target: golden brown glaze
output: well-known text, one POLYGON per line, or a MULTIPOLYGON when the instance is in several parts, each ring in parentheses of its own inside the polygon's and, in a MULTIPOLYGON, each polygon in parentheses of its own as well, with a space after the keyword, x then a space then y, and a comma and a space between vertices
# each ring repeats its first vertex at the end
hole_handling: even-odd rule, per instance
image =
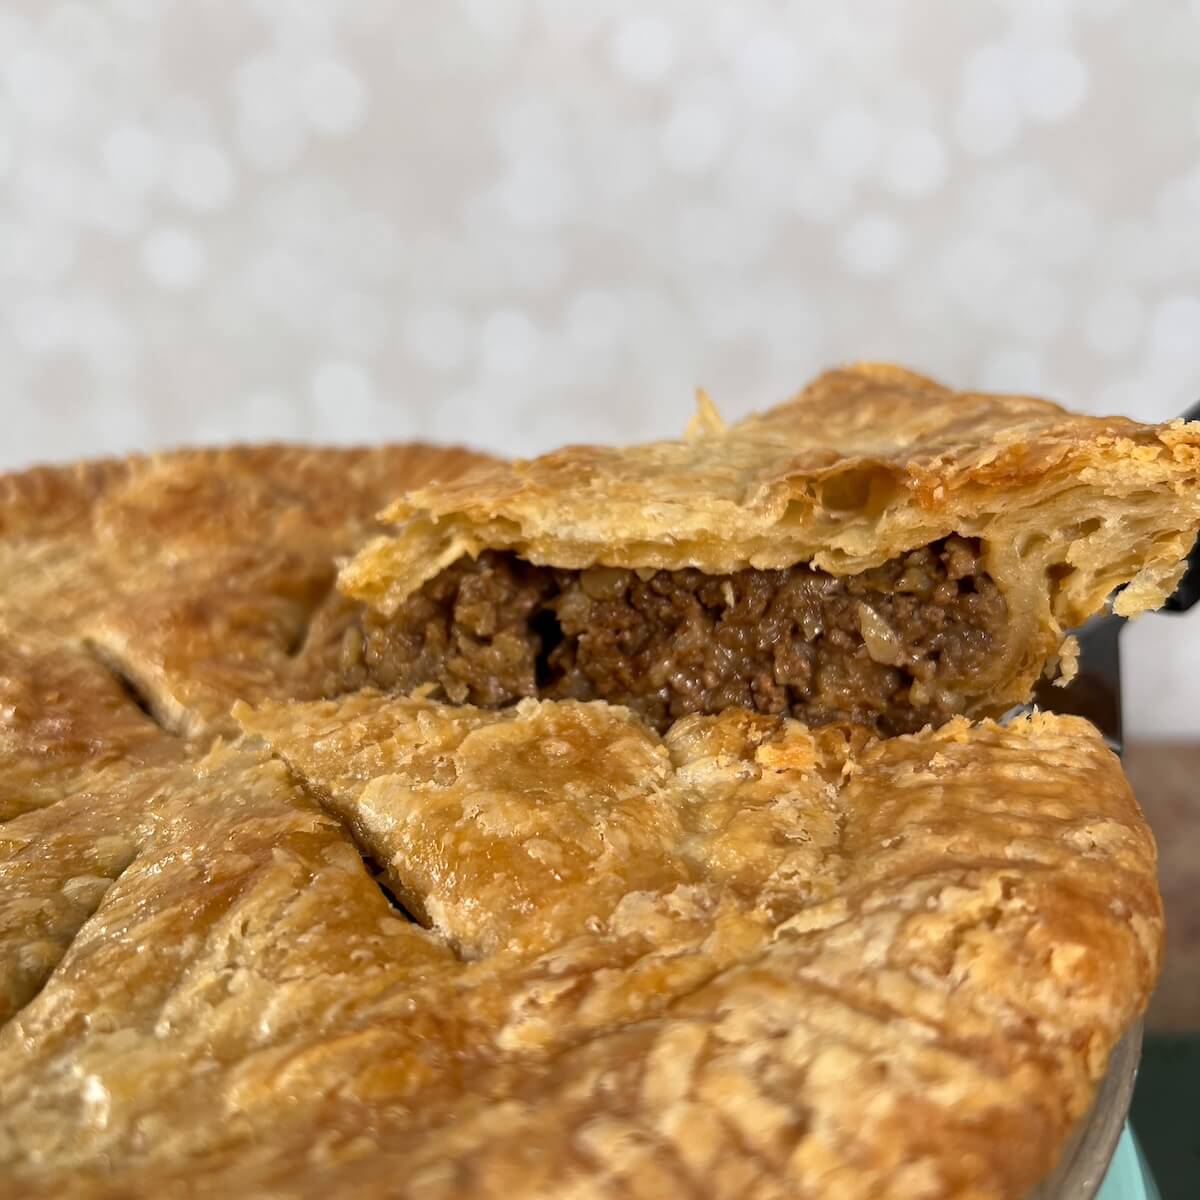
POLYGON ((234 699, 323 695, 338 636, 324 610, 340 613, 349 606, 331 593, 337 558, 351 554, 375 529, 374 514, 399 489, 451 477, 484 458, 464 451, 413 445, 347 450, 280 446, 187 451, 113 462, 33 470, 0 478, 0 638, 50 635, 114 663, 162 723, 179 733, 204 739, 237 732, 227 713, 234 699))
POLYGON ((114 765, 129 770, 150 765, 177 752, 173 739, 165 738, 157 725, 135 705, 117 678, 88 653, 63 645, 0 638, 0 823, 29 810, 50 806, 88 783, 94 775, 114 765))
MULTIPOLYGON (((1158 969, 1162 928, 1151 838, 1114 760, 1083 721, 1040 716, 1004 728, 956 720, 937 731, 882 741, 851 725, 819 729, 742 710, 680 720, 662 737, 622 708, 564 701, 485 711, 361 692, 328 701, 357 620, 353 602, 331 590, 336 564, 371 536, 374 512, 397 493, 454 478, 480 458, 421 446, 349 451, 272 447, 172 454, 0 476, 0 1197, 129 1200, 134 1197, 589 1197, 1018 1198, 1048 1169, 1091 1096, 1113 1044, 1144 1004, 1158 969)), ((1131 428, 1114 473, 1144 471, 1145 487, 1104 492, 1131 539, 1145 599, 1164 585, 1190 512, 1191 433, 1131 428)), ((776 485, 735 464, 707 484, 721 514, 776 485)), ((663 477, 664 505, 712 526, 697 493, 663 477)), ((1072 422, 1038 401, 1004 401, 1009 417, 1072 422)), ((931 447, 970 433, 923 430, 915 398, 903 425, 931 447)), ((852 523, 830 528, 829 561, 852 562, 852 523)), ((778 437, 779 413, 760 418, 762 441, 778 437)), ((1086 574, 1089 538, 1073 540, 1086 574)))
POLYGON ((1098 610, 1113 590, 1124 585, 1116 609, 1129 616, 1161 604, 1176 584, 1200 523, 1200 424, 1149 426, 1121 418, 1090 418, 1031 398, 958 393, 897 366, 865 364, 824 374, 790 402, 726 429, 706 400, 687 438, 625 448, 574 446, 528 461, 485 465, 446 485, 416 489, 386 511, 397 532, 365 548, 341 573, 341 588, 388 615, 419 587, 459 558, 489 549, 511 551, 533 563, 573 569, 594 566, 673 570, 691 567, 719 575, 748 568, 774 569, 806 562, 837 576, 856 574, 955 533, 983 544, 983 565, 1006 599, 1010 635, 979 692, 967 698, 968 715, 996 715, 1028 697, 1039 674, 1060 649, 1064 633, 1098 610))
MULTIPOLYGON (((115 877, 40 991, 0 1032, 0 1157, 16 1195, 349 1197, 568 1196, 1020 1197, 1051 1164, 1157 972, 1162 930, 1151 841, 1115 760, 1085 722, 1039 715, 1006 728, 955 721, 937 732, 887 740, 737 711, 680 721, 664 740, 617 707, 531 701, 499 714, 363 693, 336 701, 239 707, 238 717, 279 759, 248 743, 160 773, 122 853, 90 873, 115 877), (359 855, 366 852, 425 929, 390 907, 359 855)), ((64 881, 80 877, 69 846, 52 860, 64 881)))

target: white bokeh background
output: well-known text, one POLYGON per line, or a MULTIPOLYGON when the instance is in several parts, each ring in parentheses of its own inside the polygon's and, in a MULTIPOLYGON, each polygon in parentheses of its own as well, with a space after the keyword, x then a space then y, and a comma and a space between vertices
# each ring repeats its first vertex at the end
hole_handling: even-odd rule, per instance
MULTIPOLYGON (((0 9, 0 467, 185 443, 277 438, 342 442, 422 437, 526 453, 568 440, 622 440, 677 432, 699 383, 733 416, 782 398, 823 365, 850 358, 894 358, 964 386, 1043 392, 1085 409, 1164 419, 1200 396, 1200 4, 1195 0, 1034 0, 960 5, 874 0, 843 6, 817 3, 505 0, 386 1, 25 0, 0 9)), ((1130 717, 1138 732, 1200 733, 1200 619, 1142 621, 1129 633, 1130 717)))

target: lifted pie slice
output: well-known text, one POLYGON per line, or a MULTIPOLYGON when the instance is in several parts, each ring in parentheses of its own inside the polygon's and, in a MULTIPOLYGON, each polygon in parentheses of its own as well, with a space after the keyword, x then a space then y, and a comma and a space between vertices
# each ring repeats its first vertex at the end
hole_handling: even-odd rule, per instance
POLYGON ((1064 633, 1100 609, 1117 588, 1116 609, 1128 616, 1159 605, 1172 591, 1200 523, 1200 426, 1075 416, 1044 400, 958 393, 895 366, 865 365, 824 374, 791 402, 726 430, 706 400, 686 439, 625 448, 572 447, 529 461, 481 466, 451 483, 413 490, 384 513, 397 531, 365 548, 341 573, 341 589, 368 606, 344 656, 346 688, 371 683, 399 693, 432 681, 449 700, 498 707, 522 697, 604 699, 632 706, 661 730, 679 716, 737 706, 819 722, 851 718, 890 732, 912 730, 959 713, 994 716, 1027 699, 1040 673, 1061 651, 1064 633))

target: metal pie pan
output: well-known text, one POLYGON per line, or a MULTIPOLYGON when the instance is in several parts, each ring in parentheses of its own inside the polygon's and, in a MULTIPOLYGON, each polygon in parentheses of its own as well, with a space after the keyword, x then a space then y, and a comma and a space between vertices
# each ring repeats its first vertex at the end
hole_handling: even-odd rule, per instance
POLYGON ((1104 1180, 1126 1120, 1133 1092, 1140 1057, 1143 1029, 1140 1020, 1126 1034, 1113 1050, 1108 1067, 1091 1108, 1079 1124, 1064 1149, 1056 1169, 1029 1195, 1029 1200, 1094 1200, 1104 1180))

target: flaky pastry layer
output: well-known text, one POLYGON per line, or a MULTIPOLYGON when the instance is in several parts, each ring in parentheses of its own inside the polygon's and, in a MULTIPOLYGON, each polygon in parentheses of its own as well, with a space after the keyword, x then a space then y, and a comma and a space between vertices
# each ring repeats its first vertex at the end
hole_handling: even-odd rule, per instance
POLYGON ((378 528, 373 515, 400 489, 449 478, 486 459, 462 450, 413 444, 362 449, 268 446, 182 451, 0 474, 0 696, 4 687, 4 649, 43 645, 58 653, 68 646, 99 663, 138 694, 160 723, 182 736, 203 741, 237 732, 228 712, 235 699, 321 696, 333 690, 340 643, 353 606, 332 591, 338 558, 349 556, 378 528))
POLYGON ((1159 965, 1161 930, 1152 841, 1115 762, 1084 723, 1041 716, 1005 729, 986 723, 878 742, 865 731, 735 712, 681 721, 663 738, 625 711, 602 704, 526 704, 497 713, 362 693, 330 702, 356 631, 356 605, 331 590, 335 559, 356 549, 389 496, 461 473, 479 456, 415 446, 349 451, 270 447, 172 454, 0 476, 0 1163, 0 1197, 122 1197, 780 1196, 1019 1197, 1046 1172, 1092 1094, 1113 1043, 1144 1005, 1159 965))
MULTIPOLYGON (((618 707, 529 701, 499 713, 363 693, 334 701, 238 708, 253 741, 129 778, 109 776, 67 816, 123 813, 107 863, 89 865, 48 809, 9 822, 10 837, 56 850, 38 857, 37 895, 91 872, 90 915, 60 912, 53 927, 78 926, 55 971, 0 1031, 0 1164, 22 1196, 212 1195, 326 1197, 594 1196, 1021 1197, 1051 1166, 1157 972, 1162 932, 1152 842, 1115 760, 1084 721, 1039 715, 1006 728, 955 721, 935 732, 887 740, 737 711, 679 722, 664 739, 618 707), (390 906, 372 875, 377 869, 412 917, 390 906)), ((20 858, 0 862, 0 896, 22 893, 20 858)))
POLYGON ((382 514, 397 530, 364 549, 341 573, 344 592, 390 615, 424 582, 459 559, 488 549, 512 551, 532 563, 567 568, 605 566, 674 570, 693 567, 712 574, 806 563, 835 575, 854 575, 952 534, 981 540, 985 567, 1008 603, 1008 635, 984 694, 968 698, 968 714, 997 714, 1029 697, 1036 679, 1061 648, 1064 631, 1083 623, 1119 587, 1116 610, 1129 616, 1161 604, 1176 584, 1200 523, 1200 425, 1147 426, 1127 419, 1076 416, 1049 402, 1021 397, 957 393, 900 367, 865 364, 824 374, 789 403, 726 429, 707 400, 685 439, 624 448, 573 446, 530 461, 485 465, 449 484, 413 490, 382 514))

